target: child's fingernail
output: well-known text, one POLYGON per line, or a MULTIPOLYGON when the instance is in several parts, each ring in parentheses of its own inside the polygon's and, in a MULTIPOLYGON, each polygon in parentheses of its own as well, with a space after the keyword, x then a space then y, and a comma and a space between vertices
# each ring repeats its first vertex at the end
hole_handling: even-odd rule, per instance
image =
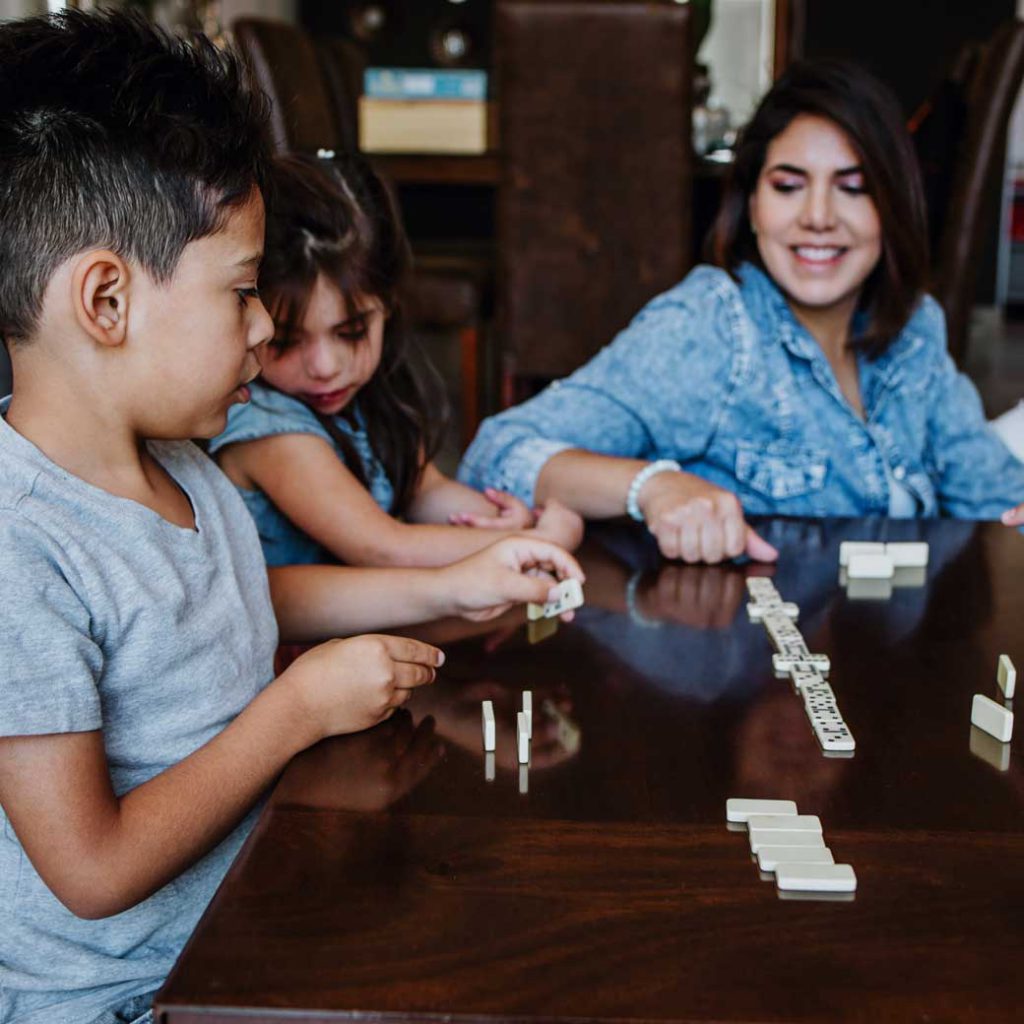
POLYGON ((443 665, 445 661, 445 655, 443 651, 437 651, 436 664, 438 668, 443 665))

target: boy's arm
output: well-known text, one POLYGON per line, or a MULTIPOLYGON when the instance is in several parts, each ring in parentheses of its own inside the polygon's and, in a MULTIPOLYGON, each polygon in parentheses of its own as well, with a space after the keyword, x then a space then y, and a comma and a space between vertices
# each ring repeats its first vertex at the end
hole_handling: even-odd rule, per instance
POLYGON ((433 679, 440 652, 415 640, 393 637, 362 637, 320 646, 298 660, 212 740, 172 767, 118 798, 112 790, 101 731, 0 738, 0 800, 30 861, 56 896, 76 915, 88 918, 108 917, 132 907, 182 872, 227 835, 294 754, 329 734, 361 730, 377 723, 407 699, 412 688, 433 679))
POLYGON ((540 539, 518 536, 500 540, 481 552, 444 567, 424 569, 371 569, 307 565, 269 568, 271 598, 278 621, 282 642, 311 642, 327 637, 404 626, 454 615, 490 619, 514 604, 547 601, 552 591, 552 578, 584 578, 578 562, 560 547, 540 539))

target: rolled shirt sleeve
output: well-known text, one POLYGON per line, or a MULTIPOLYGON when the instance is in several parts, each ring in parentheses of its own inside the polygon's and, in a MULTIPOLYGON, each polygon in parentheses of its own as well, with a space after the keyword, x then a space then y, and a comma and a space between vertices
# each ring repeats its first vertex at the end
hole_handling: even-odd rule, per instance
POLYGON ((486 420, 464 458, 457 475, 461 481, 477 488, 493 486, 510 492, 532 505, 537 479, 546 461, 564 450, 575 449, 628 458, 695 458, 704 451, 715 428, 736 363, 735 326, 747 319, 729 308, 740 303, 735 283, 722 271, 704 267, 692 272, 681 284, 651 301, 614 341, 568 378, 554 383, 535 398, 486 420))

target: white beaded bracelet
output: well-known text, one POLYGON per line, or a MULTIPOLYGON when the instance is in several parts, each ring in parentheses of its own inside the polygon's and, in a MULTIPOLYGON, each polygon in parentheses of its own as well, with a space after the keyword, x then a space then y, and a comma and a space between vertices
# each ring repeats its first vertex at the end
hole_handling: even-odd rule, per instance
POLYGON ((638 502, 639 495, 643 487, 650 478, 660 473, 669 471, 682 472, 682 467, 675 460, 661 459, 652 462, 643 467, 634 477, 628 489, 626 499, 626 512, 634 521, 644 522, 644 516, 639 507, 638 502))

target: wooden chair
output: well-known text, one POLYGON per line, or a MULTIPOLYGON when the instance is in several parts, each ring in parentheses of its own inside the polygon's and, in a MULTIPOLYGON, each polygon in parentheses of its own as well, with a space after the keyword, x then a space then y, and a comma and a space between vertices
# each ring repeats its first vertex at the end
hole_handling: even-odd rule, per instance
POLYGON ((691 263, 691 101, 692 61, 689 8, 675 3, 641 3, 618 0, 499 0, 496 13, 496 61, 502 176, 498 199, 498 325, 508 367, 505 402, 528 393, 530 378, 552 379, 572 372, 612 338, 653 295, 679 281, 691 263))
POLYGON ((955 158, 948 208, 944 212, 930 289, 946 311, 949 352, 960 365, 966 354, 971 309, 974 301, 980 255, 991 222, 993 189, 998 189, 1003 169, 1007 127, 1024 75, 1024 21, 1014 19, 1001 26, 986 45, 966 85, 964 113, 965 131, 955 158))
MULTIPOLYGON (((233 23, 233 34, 258 83, 269 96, 272 108, 271 125, 277 151, 315 153, 322 149, 349 153, 359 146, 356 110, 365 58, 355 44, 343 39, 315 40, 297 25, 260 18, 240 18, 233 23)), ((455 260, 420 257, 414 244, 414 267, 409 284, 410 323, 414 329, 456 332, 459 340, 462 375, 459 406, 462 444, 469 444, 482 416, 480 410, 483 287, 475 269, 462 266, 455 260)))

